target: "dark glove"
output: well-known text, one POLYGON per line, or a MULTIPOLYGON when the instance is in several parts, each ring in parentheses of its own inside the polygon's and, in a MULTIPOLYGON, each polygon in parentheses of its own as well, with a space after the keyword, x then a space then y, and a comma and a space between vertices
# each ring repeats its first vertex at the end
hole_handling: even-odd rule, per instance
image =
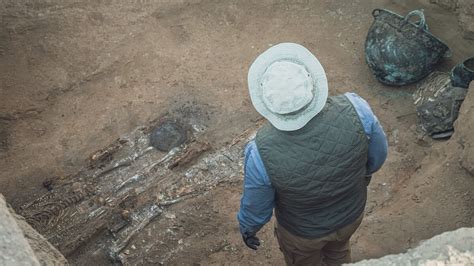
POLYGON ((258 239, 255 234, 256 233, 252 234, 248 233, 244 233, 243 235, 242 233, 243 240, 246 245, 247 246, 252 249, 255 250, 257 250, 260 245, 259 237, 258 239))

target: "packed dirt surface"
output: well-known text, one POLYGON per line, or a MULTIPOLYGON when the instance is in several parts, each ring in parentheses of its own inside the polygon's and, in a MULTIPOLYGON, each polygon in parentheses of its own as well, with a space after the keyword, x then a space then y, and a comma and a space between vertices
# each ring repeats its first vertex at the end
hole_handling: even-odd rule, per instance
MULTIPOLYGON (((248 67, 256 56, 275 43, 291 41, 302 44, 316 55, 326 71, 331 96, 353 90, 369 102, 388 135, 390 147, 388 161, 371 181, 365 220, 353 239, 353 258, 359 260, 403 251, 434 235, 461 227, 474 227, 473 191, 474 179, 460 162, 469 132, 454 136, 450 141, 433 141, 416 128, 416 115, 411 96, 416 86, 397 88, 383 86, 375 80, 364 61, 364 43, 368 28, 373 20, 371 13, 374 8, 386 8, 402 14, 423 7, 431 31, 451 48, 453 55, 437 68, 446 72, 465 58, 474 54, 474 42, 463 39, 454 14, 424 0, 320 1, 252 1, 238 4, 232 1, 54 1, 1 1, 0 6, 1 26, 0 31, 0 170, 0 191, 19 213, 24 213, 21 207, 44 195, 58 196, 64 187, 87 181, 78 174, 103 168, 90 168, 92 155, 138 127, 152 125, 164 117, 180 117, 192 125, 198 139, 213 147, 200 160, 230 152, 232 166, 212 166, 233 170, 242 166, 234 157, 259 123, 259 116, 252 107, 246 85, 248 67), (234 142, 243 132, 247 132, 244 139, 234 142)), ((201 178, 210 185, 200 184, 197 194, 178 202, 160 207, 160 213, 129 240, 119 256, 124 264, 268 264, 281 265, 283 261, 273 234, 272 220, 258 235, 264 242, 257 252, 243 246, 235 216, 238 210, 242 183, 242 173, 236 169, 230 177, 226 171, 199 170, 213 173, 201 178)), ((106 226, 66 255, 72 264, 112 264, 105 244, 112 236, 106 226)), ((168 172, 177 181, 164 184, 186 184, 188 165, 168 172)), ((90 202, 100 201, 100 191, 94 191, 93 196, 75 197, 69 207, 90 202)), ((51 222, 33 226, 47 237, 51 236, 51 222)), ((166 154, 152 153, 143 160, 159 159, 166 154)), ((153 187, 145 194, 151 200, 151 194, 165 188, 153 187)), ((63 243, 68 239, 55 236, 53 243, 63 243)), ((108 188, 101 179, 91 183, 108 188)), ((473 105, 472 97, 464 104, 473 105)), ((122 207, 133 211, 134 205, 122 207)))

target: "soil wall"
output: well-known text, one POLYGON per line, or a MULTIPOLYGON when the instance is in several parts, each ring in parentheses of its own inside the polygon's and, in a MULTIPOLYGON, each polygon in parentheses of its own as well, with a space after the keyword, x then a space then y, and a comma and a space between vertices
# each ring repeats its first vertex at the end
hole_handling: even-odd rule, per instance
POLYGON ((469 39, 474 39, 474 1, 470 0, 430 0, 431 3, 435 3, 442 7, 453 11, 457 13, 458 15, 459 24, 463 32, 464 38, 469 39))

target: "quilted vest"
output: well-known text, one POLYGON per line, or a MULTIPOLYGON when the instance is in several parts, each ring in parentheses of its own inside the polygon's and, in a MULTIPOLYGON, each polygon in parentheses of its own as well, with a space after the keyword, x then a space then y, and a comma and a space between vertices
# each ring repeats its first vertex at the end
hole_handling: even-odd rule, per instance
POLYGON ((355 109, 350 102, 344 95, 329 97, 324 109, 302 128, 295 131, 282 131, 278 130, 268 123, 259 130, 256 137, 256 144, 270 180, 276 191, 276 200, 275 213, 278 223, 291 233, 306 238, 318 238, 331 233, 355 221, 362 213, 365 207, 367 195, 367 191, 365 179, 368 154, 368 143, 363 126, 355 109))

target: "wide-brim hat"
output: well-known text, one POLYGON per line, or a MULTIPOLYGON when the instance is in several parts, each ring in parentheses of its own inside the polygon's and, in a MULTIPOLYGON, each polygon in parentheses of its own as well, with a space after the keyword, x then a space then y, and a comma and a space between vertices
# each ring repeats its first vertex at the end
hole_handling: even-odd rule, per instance
POLYGON ((280 130, 287 131, 292 131, 297 130, 303 127, 315 116, 322 110, 326 103, 328 95, 328 86, 325 72, 318 60, 311 52, 301 45, 293 43, 281 43, 270 48, 258 56, 249 69, 248 78, 248 84, 250 96, 255 109, 271 123, 275 127, 280 130))

